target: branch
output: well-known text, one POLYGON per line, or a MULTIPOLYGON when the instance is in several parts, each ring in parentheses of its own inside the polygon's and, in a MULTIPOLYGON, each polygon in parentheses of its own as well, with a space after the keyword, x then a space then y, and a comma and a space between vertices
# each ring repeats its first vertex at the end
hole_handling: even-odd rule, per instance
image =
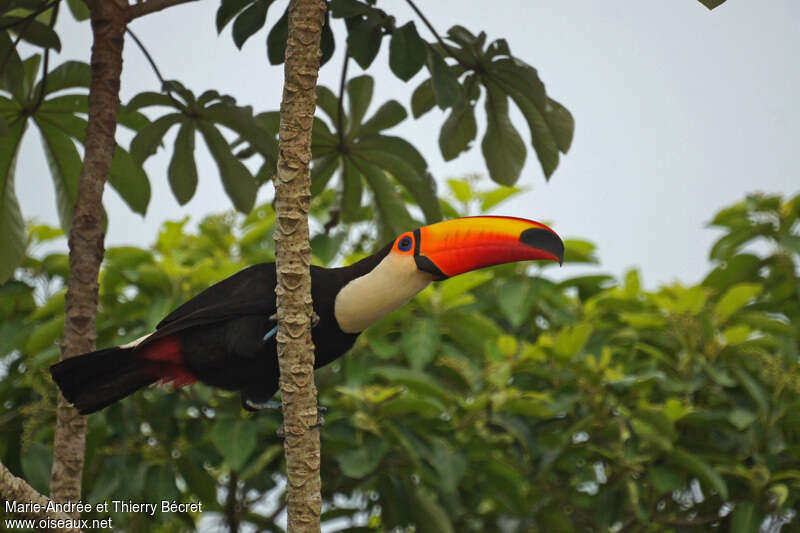
POLYGON ((132 37, 134 41, 143 53, 148 61, 159 80, 162 88, 164 87, 165 81, 160 72, 155 62, 144 45, 138 38, 130 29, 131 28, 126 28, 126 32, 132 37))
POLYGON ((350 57, 349 52, 349 47, 346 47, 344 57, 340 83, 338 104, 337 125, 339 136, 339 140, 341 147, 343 147, 345 134, 343 127, 343 100, 348 67, 350 57))
MULTIPOLYGON (((0 461, 0 495, 8 502, 22 504, 33 504, 26 506, 26 511, 18 512, 18 514, 34 519, 60 521, 65 524, 73 524, 70 516, 64 513, 55 511, 46 511, 48 504, 53 503, 50 499, 39 493, 24 480, 11 473, 4 464, 0 461), (38 511, 32 509, 33 505, 37 505, 38 511)), ((54 531, 81 532, 78 527, 66 527, 64 528, 49 528, 54 531)))
POLYGON ((143 2, 141 1, 135 5, 131 5, 128 9, 127 18, 130 21, 145 15, 184 3, 192 2, 198 0, 148 0, 143 2))
POLYGON ((421 19, 431 32, 447 54, 464 66, 470 66, 464 64, 452 51, 450 47, 439 34, 434 27, 419 9, 413 1, 414 0, 406 0, 409 5, 421 19))
MULTIPOLYGON (((49 56, 50 48, 45 48, 44 55, 42 79, 41 86, 37 100, 34 106, 33 106, 31 114, 35 114, 43 102, 46 93, 49 64, 49 56)), ((51 16, 49 26, 52 30, 55 24, 60 4, 57 3, 54 7, 51 16)))

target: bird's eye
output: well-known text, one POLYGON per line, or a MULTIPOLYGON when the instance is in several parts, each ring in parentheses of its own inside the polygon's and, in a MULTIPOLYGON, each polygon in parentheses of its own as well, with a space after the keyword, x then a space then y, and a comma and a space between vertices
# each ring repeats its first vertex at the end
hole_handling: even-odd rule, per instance
POLYGON ((400 239, 397 246, 399 251, 407 251, 411 249, 413 245, 413 242, 411 238, 407 236, 404 236, 404 237, 400 239))

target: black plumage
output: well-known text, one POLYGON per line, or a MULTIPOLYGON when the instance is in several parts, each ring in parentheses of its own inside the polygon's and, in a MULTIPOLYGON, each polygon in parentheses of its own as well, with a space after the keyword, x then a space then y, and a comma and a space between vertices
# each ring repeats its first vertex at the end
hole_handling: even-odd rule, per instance
MULTIPOLYGON (((176 309, 158 324, 155 332, 134 347, 110 348, 68 359, 51 367, 51 373, 66 398, 85 414, 96 411, 148 385, 164 378, 169 372, 171 362, 155 360, 147 355, 165 341, 178 339, 183 367, 200 381, 218 388, 241 391, 243 406, 263 403, 271 398, 278 389, 279 373, 275 335, 264 342, 264 335, 276 325, 273 316, 277 310, 275 288, 277 283, 275 263, 262 263, 247 268, 205 290, 176 309)), ((313 307, 320 320, 311 331, 315 346, 315 368, 319 368, 342 356, 354 343, 358 335, 343 332, 335 319, 334 305, 337 294, 350 281, 369 273, 391 250, 391 243, 377 253, 349 266, 329 269, 311 266, 313 307)))

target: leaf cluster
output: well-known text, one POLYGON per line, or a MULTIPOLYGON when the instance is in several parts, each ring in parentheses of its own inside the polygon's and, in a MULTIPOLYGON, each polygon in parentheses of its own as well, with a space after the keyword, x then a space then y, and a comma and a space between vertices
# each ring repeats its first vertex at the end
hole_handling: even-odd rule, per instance
MULTIPOLYGON (((426 289, 415 300, 366 331, 348 355, 317 373, 321 402, 327 406, 323 461, 325 520, 366 516, 368 530, 415 527, 420 531, 706 530, 713 525, 732 531, 754 531, 766 518, 774 524, 789 521, 800 500, 800 386, 800 316, 798 228, 800 197, 752 196, 719 212, 712 222, 726 231, 712 249, 715 266, 701 284, 645 290, 635 270, 620 280, 598 275, 552 280, 546 267, 507 265, 459 276, 426 289), (766 253, 752 253, 754 241, 766 253)), ((153 387, 90 417, 85 481, 88 501, 113 499, 203 501, 206 512, 226 517, 224 495, 234 487, 238 521, 276 532, 275 509, 258 502, 279 483, 282 442, 275 436, 280 417, 276 412, 243 413, 236 395, 198 385, 179 391, 153 387)), ((245 216, 229 214, 209 217, 191 232, 185 220, 166 223, 152 248, 110 248, 101 278, 98 345, 125 343, 151 330, 165 313, 206 286, 250 264, 273 259, 274 211, 266 204, 245 216)), ((40 259, 26 258, 23 276, 0 287, 0 351, 7 374, 0 382, 0 400, 8 408, 0 420, 3 433, 23 435, 0 444, 0 459, 41 488, 48 478, 55 396, 46 369, 57 357, 63 318, 63 284, 68 266, 65 254, 52 253, 40 259)), ((451 181, 444 206, 458 214, 512 195, 515 191, 481 191, 470 181, 451 181)), ((315 261, 355 260, 381 242, 345 240, 319 231, 314 238, 315 261)), ((133 514, 112 515, 125 529, 193 528, 203 516, 158 514, 153 519, 133 514)), ((596 263, 595 247, 584 240, 567 240, 567 263, 596 263)), ((321 227, 337 196, 328 189, 312 204, 313 227, 321 227)), ((58 230, 34 226, 30 242, 44 242, 61 234, 58 230)))

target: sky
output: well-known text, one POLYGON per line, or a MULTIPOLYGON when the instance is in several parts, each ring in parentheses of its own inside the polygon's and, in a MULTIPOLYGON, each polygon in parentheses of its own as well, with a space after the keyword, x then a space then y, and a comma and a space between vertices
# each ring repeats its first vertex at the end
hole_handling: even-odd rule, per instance
MULTIPOLYGON (((800 192, 800 151, 795 147, 800 136, 800 64, 795 56, 800 47, 800 5, 796 0, 747 1, 731 0, 711 12, 695 0, 634 2, 593 0, 472 2, 439 0, 418 5, 441 34, 456 23, 490 38, 506 38, 513 54, 537 68, 549 94, 573 113, 577 127, 571 149, 547 183, 531 146, 519 184, 531 189, 492 213, 547 221, 562 237, 587 239, 597 244, 600 267, 565 267, 560 275, 606 272, 621 276, 628 268, 640 267, 646 286, 699 281, 709 269, 708 250, 720 233, 706 226, 716 211, 754 191, 791 195, 800 192)), ((251 105, 257 112, 278 109, 284 70, 266 62, 264 28, 237 51, 228 28, 218 37, 214 24, 218 0, 200 0, 133 21, 131 28, 150 50, 165 78, 179 80, 196 93, 212 88, 235 97, 240 105, 251 105)), ((127 244, 152 245, 162 222, 190 216, 194 222, 206 214, 233 208, 222 188, 215 165, 198 140, 199 189, 192 201, 182 208, 173 198, 165 176, 175 131, 171 131, 163 148, 145 164, 153 195, 145 218, 133 213, 108 186, 104 200, 111 221, 105 247, 127 244)), ((487 175, 479 144, 486 126, 481 104, 478 108, 479 136, 469 153, 445 163, 438 148, 438 132, 445 115, 436 109, 417 121, 410 117, 390 132, 408 139, 422 152, 438 182, 476 172, 487 175)), ((38 135, 31 130, 24 141, 18 161, 17 190, 24 216, 57 226, 54 193, 38 135)), ((377 79, 372 108, 393 97, 408 107, 413 89, 428 76, 424 70, 407 84, 397 79, 387 70, 388 39, 368 73, 377 79)), ((123 103, 142 90, 158 91, 159 83, 139 49, 128 38, 125 45, 121 95, 123 103)), ((52 66, 68 59, 89 60, 91 37, 88 24, 77 24, 65 13, 57 27, 63 43, 62 52, 50 58, 52 66)), ((383 0, 378 4, 396 15, 398 25, 414 19, 423 38, 432 37, 404 2, 383 0)), ((341 40, 334 57, 320 72, 320 84, 338 87, 343 49, 341 40)), ((512 120, 528 143, 528 130, 520 114, 512 111, 512 120)), ((277 1, 268 14, 267 28, 277 20, 285 3, 277 1)), ((269 183, 259 191, 260 202, 273 197, 269 183)), ((360 75, 361 68, 351 62, 350 75, 360 75)))

